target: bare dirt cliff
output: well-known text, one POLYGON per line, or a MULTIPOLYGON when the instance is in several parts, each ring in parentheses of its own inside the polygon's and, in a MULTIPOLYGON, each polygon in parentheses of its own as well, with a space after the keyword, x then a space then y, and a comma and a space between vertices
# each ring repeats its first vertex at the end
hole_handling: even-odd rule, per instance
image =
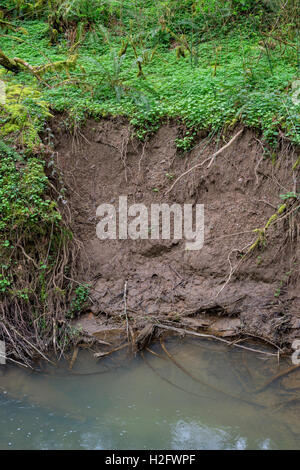
POLYGON ((91 305, 79 322, 88 331, 104 330, 113 325, 124 329, 124 286, 126 286, 126 312, 133 331, 157 320, 178 324, 197 331, 204 330, 227 336, 248 335, 266 339, 282 347, 290 347, 293 338, 300 337, 300 291, 299 198, 281 199, 280 195, 297 192, 297 169, 292 170, 298 156, 296 150, 284 140, 274 160, 255 133, 245 129, 228 148, 211 160, 211 156, 241 129, 235 129, 223 142, 200 134, 193 149, 183 155, 177 151, 175 140, 181 135, 182 127, 175 123, 163 124, 158 132, 142 144, 132 136, 132 130, 126 120, 107 118, 97 122, 91 120, 73 135, 68 134, 58 121, 52 125, 55 135, 57 162, 67 189, 67 199, 72 215, 74 233, 82 243, 79 280, 91 284, 91 305), (205 246, 199 251, 185 251, 185 240, 99 240, 96 235, 96 208, 103 203, 111 203, 118 207, 119 196, 128 196, 128 204, 142 203, 149 207, 153 203, 205 204, 205 246), (175 182, 186 171, 199 164, 196 168, 175 182), (284 202, 287 206, 278 214, 278 209, 284 202), (254 231, 266 227, 266 231, 254 231))

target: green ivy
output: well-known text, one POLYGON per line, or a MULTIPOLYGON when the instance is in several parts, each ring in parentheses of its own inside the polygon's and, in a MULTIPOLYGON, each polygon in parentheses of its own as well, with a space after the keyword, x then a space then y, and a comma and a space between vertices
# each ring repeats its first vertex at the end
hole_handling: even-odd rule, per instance
POLYGON ((84 284, 79 286, 75 289, 75 296, 71 304, 71 306, 70 311, 68 317, 72 318, 82 310, 88 298, 90 290, 90 286, 88 284, 84 284))

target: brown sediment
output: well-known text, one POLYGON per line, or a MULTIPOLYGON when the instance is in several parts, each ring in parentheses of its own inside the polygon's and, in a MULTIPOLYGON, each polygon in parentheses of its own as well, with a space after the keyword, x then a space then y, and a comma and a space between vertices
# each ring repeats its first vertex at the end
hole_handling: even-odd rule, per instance
MULTIPOLYGON (((157 322, 230 338, 237 338, 248 334, 270 342, 286 351, 290 349, 292 340, 300 336, 299 211, 295 210, 300 201, 288 200, 286 210, 268 229, 264 237, 251 253, 247 252, 259 235, 254 230, 263 228, 282 203, 279 195, 294 191, 299 185, 299 170, 292 170, 298 152, 285 139, 279 147, 275 164, 263 151, 261 142, 253 131, 246 129, 213 161, 209 157, 239 133, 237 128, 218 148, 215 140, 200 134, 193 150, 183 155, 177 152, 175 142, 181 131, 181 125, 173 122, 162 125, 158 132, 143 143, 132 137, 132 129, 124 118, 100 119, 100 123, 90 119, 78 134, 70 135, 59 122, 53 123, 58 168, 67 191, 66 197, 72 216, 74 233, 82 244, 78 282, 90 283, 90 305, 86 313, 75 321, 76 326, 104 341, 113 333, 113 347, 126 339, 127 320, 136 337, 145 326, 157 322), (128 196, 128 204, 142 203, 149 207, 153 203, 204 204, 205 216, 205 246, 199 251, 185 251, 185 240, 99 240, 96 235, 96 208, 103 203, 112 203, 118 208, 119 196, 128 196), (126 284, 126 319, 124 315, 124 288, 126 284), (212 164, 197 166, 206 159, 212 164)), ((140 339, 143 347, 147 345, 152 334, 140 339)))

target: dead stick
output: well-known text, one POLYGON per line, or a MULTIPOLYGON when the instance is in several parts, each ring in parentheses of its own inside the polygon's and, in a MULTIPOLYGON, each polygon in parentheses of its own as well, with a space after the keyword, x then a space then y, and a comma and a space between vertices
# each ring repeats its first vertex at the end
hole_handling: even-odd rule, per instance
POLYGON ((50 359, 46 357, 43 353, 30 342, 19 333, 15 328, 10 325, 10 328, 19 336, 28 344, 40 355, 47 361, 51 363, 52 364, 54 364, 50 359))
MULTIPOLYGON (((180 328, 173 327, 160 324, 156 323, 158 324, 155 324, 156 327, 168 330, 174 331, 178 333, 205 338, 209 338, 217 340, 227 344, 232 347, 232 342, 226 340, 213 335, 200 333, 180 328)), ((248 350, 253 352, 267 355, 272 356, 277 356, 277 354, 263 351, 237 344, 234 344, 234 346, 243 349, 248 350)))
POLYGON ((120 350, 125 349, 123 348, 128 347, 128 343, 127 343, 106 352, 95 353, 94 356, 96 358, 101 358, 109 355, 120 350))
POLYGON ((129 335, 129 324, 127 310, 127 281, 125 281, 124 288, 124 293, 123 297, 124 303, 124 314, 126 318, 126 326, 128 342, 130 342, 129 335))
POLYGON ((70 360, 69 370, 72 370, 73 367, 78 355, 79 349, 78 347, 75 347, 73 353, 71 361, 70 360))

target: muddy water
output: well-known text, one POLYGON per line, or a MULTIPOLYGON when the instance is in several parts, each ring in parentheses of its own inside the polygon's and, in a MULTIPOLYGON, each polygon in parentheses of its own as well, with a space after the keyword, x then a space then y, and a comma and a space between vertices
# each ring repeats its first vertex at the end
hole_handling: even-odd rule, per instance
POLYGON ((220 449, 300 449, 300 427, 299 423, 300 403, 296 400, 300 393, 300 372, 296 371, 280 378, 262 390, 262 386, 272 377, 291 365, 288 360, 278 363, 276 358, 236 349, 229 349, 215 342, 171 339, 165 343, 166 352, 159 343, 151 347, 159 357, 149 352, 134 358, 124 351, 96 362, 87 351, 81 351, 71 373, 66 362, 36 375, 10 366, 0 378, 0 449, 220 449))

